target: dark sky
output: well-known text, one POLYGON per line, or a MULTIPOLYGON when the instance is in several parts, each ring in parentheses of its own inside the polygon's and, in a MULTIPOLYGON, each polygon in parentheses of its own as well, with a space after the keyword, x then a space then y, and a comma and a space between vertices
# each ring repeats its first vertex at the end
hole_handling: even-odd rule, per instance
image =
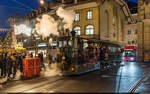
MULTIPOLYGON (((0 28, 9 28, 9 24, 7 20, 10 16, 16 16, 14 15, 19 14, 23 16, 25 15, 33 9, 34 9, 40 6, 39 0, 0 0, 0 28)), ((129 0, 127 1, 132 1, 137 2, 137 0, 129 0)), ((50 1, 52 0, 48 0, 50 1)))

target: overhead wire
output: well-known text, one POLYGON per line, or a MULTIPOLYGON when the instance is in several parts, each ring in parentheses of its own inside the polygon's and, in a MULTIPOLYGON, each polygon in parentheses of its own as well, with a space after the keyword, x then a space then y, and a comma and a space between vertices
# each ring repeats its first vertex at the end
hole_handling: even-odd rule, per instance
POLYGON ((0 7, 3 7, 12 8, 25 11, 30 11, 27 9, 21 8, 10 6, 4 5, 0 5, 0 7))
POLYGON ((33 9, 34 11, 34 9, 20 2, 16 0, 12 0, 15 2, 27 8, 32 11, 33 9))

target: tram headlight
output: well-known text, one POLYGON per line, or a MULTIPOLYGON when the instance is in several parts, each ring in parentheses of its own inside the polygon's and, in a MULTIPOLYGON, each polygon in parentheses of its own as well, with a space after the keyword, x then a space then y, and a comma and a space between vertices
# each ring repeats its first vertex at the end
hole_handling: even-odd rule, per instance
POLYGON ((135 59, 132 57, 129 59, 132 61, 135 59))

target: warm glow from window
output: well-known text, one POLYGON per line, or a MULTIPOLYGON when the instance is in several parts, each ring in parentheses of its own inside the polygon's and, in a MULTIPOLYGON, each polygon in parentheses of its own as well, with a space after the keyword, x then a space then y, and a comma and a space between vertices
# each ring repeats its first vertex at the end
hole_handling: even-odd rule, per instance
POLYGON ((93 34, 94 34, 94 26, 92 25, 88 25, 86 28, 86 35, 93 34))
POLYGON ((75 31, 77 35, 81 35, 80 27, 75 27, 74 30, 75 31))

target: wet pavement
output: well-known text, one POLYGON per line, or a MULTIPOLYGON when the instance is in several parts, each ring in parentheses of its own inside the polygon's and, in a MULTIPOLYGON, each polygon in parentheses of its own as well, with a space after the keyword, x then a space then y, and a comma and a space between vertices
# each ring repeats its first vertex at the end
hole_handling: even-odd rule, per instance
MULTIPOLYGON (((26 80, 22 80, 14 82, 6 83, 8 84, 3 84, 3 88, 0 89, 0 92, 104 92, 127 93, 134 85, 137 81, 150 72, 150 63, 140 63, 132 62, 128 62, 124 64, 126 65, 125 66, 121 66, 118 68, 109 70, 101 71, 100 70, 84 74, 84 75, 68 77, 55 76, 43 77, 34 79, 26 80)), ((150 92, 149 87, 150 89, 150 79, 147 78, 147 79, 143 81, 143 82, 138 88, 136 91, 137 92, 145 92, 144 89, 147 92, 150 92)))

